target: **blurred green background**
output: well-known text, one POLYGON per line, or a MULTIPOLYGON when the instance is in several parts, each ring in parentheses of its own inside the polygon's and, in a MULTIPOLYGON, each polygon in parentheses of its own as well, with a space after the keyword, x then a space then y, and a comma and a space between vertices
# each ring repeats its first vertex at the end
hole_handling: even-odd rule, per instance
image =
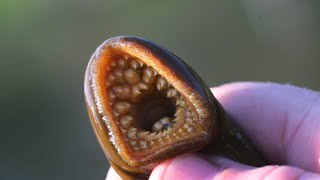
POLYGON ((270 81, 293 84, 319 90, 320 44, 320 1, 316 0, 297 1, 293 0, 284 0, 280 2, 276 0, 265 1, 261 0, 212 0, 197 1, 189 0, 179 1, 118 0, 100 1, 78 0, 0 0, 0 78, 1 82, 0 135, 0 179, 104 179, 108 166, 107 161, 97 142, 90 125, 86 112, 83 95, 83 78, 87 62, 97 46, 106 39, 119 35, 141 36, 152 40, 168 48, 191 65, 210 86, 214 86, 233 81, 270 81))

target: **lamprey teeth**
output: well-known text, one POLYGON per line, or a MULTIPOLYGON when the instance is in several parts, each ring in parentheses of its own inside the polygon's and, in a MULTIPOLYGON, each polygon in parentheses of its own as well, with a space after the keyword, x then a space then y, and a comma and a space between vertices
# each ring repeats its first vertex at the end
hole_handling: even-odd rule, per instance
POLYGON ((184 112, 185 112, 183 108, 181 108, 181 107, 177 109, 175 114, 173 115, 176 117, 183 117, 184 116, 184 112))
POLYGON ((176 105, 178 105, 182 107, 186 107, 186 102, 183 100, 179 99, 176 101, 176 105))
POLYGON ((136 141, 129 141, 129 144, 132 146, 137 146, 138 144, 138 142, 136 141))
POLYGON ((137 100, 138 98, 142 93, 142 91, 148 90, 149 88, 149 87, 146 83, 142 82, 139 83, 133 86, 131 95, 133 99, 133 100, 137 100))
POLYGON ((124 75, 126 80, 129 84, 133 85, 141 81, 138 72, 133 69, 127 69, 126 71, 125 69, 124 75))
POLYGON ((149 86, 145 83, 142 82, 138 84, 134 87, 136 87, 142 90, 147 90, 149 86))
POLYGON ((195 130, 193 126, 187 123, 186 122, 183 126, 184 130, 185 128, 187 132, 190 133, 194 132, 194 130, 195 130))
POLYGON ((139 62, 140 67, 143 67, 144 65, 144 64, 141 60, 137 60, 138 64, 139 62))
POLYGON ((165 117, 163 118, 158 121, 153 125, 152 130, 154 132, 159 132, 169 129, 167 128, 171 128, 173 123, 172 120, 174 118, 167 117, 165 117))
MULTIPOLYGON (((172 121, 176 122, 176 123, 181 121, 184 120, 185 117, 183 116, 176 116, 174 120, 172 121)), ((174 127, 176 124, 173 124, 174 127)), ((179 124, 180 124, 180 123, 179 122, 179 124)))
POLYGON ((130 127, 127 133, 128 138, 134 140, 138 140, 137 133, 137 128, 131 127, 130 127))
POLYGON ((125 116, 121 116, 119 120, 122 127, 125 127, 123 128, 127 129, 131 126, 133 122, 133 118, 132 117, 128 115, 123 115, 125 116))
POLYGON ((179 128, 176 132, 180 135, 184 133, 185 131, 181 128, 179 128))
POLYGON ((131 103, 130 105, 129 103, 124 101, 119 101, 121 102, 117 102, 114 106, 114 107, 119 114, 121 115, 125 114, 129 112, 131 107, 131 103))
POLYGON ((167 117, 162 118, 160 121, 162 124, 167 124, 171 123, 171 122, 173 118, 167 117))
POLYGON ((168 84, 167 80, 166 80, 162 77, 158 77, 156 83, 157 88, 160 92, 160 90, 164 90, 168 88, 169 85, 168 84))
POLYGON ((122 69, 126 69, 128 66, 128 65, 125 59, 123 58, 121 58, 116 61, 116 65, 122 69))
POLYGON ((110 73, 107 78, 107 82, 109 83, 113 83, 116 79, 115 75, 111 73, 110 73))
POLYGON ((191 133, 195 131, 196 130, 192 127, 189 127, 187 130, 188 133, 191 133))
POLYGON ((164 144, 164 142, 163 138, 159 137, 161 138, 156 139, 157 143, 162 144, 164 144))
POLYGON ((171 88, 167 90, 167 97, 171 98, 172 97, 178 97, 179 92, 178 94, 177 90, 173 89, 175 88, 171 88))
POLYGON ((194 123, 193 119, 189 118, 188 119, 187 117, 186 122, 190 124, 194 124, 194 123))
POLYGON ((119 117, 120 114, 115 110, 112 110, 113 114, 116 118, 119 117))
POLYGON ((153 132, 161 132, 162 130, 163 125, 162 124, 160 121, 157 121, 153 126, 151 130, 153 132))
POLYGON ((147 142, 145 141, 139 141, 139 145, 140 149, 147 149, 147 142))
POLYGON ((154 133, 150 133, 149 137, 152 139, 155 139, 157 135, 157 132, 152 132, 154 133))
POLYGON ((134 151, 139 151, 141 149, 138 147, 134 147, 134 149, 133 147, 134 151))
POLYGON ((120 130, 126 140, 127 140, 134 151, 140 151, 148 149, 148 147, 155 143, 162 144, 170 142, 172 137, 174 139, 179 139, 182 134, 195 132, 195 128, 191 125, 193 121, 193 117, 194 113, 192 109, 184 98, 166 79, 157 73, 154 69, 143 64, 142 61, 134 59, 130 60, 125 60, 129 58, 120 58, 111 63, 112 65, 111 72, 107 76, 108 96, 110 100, 110 105, 114 108, 112 110, 114 117, 118 119, 117 123, 120 125, 120 130), (165 116, 154 122, 149 132, 135 127, 135 118, 132 114, 135 110, 135 103, 138 103, 141 98, 147 94, 155 91, 155 89, 167 97, 171 99, 172 103, 176 106, 175 114, 171 117, 165 116))
POLYGON ((121 83, 125 82, 123 71, 122 69, 118 68, 116 68, 113 72, 114 75, 116 79, 116 82, 121 83))
POLYGON ((108 96, 111 101, 114 101, 116 97, 115 93, 111 88, 108 93, 108 96))
POLYGON ((149 143, 150 146, 153 146, 155 144, 153 140, 150 140, 149 143))
POLYGON ((125 134, 127 131, 128 130, 121 127, 120 128, 120 132, 121 130, 122 134, 125 134))
POLYGON ((137 135, 140 139, 144 139, 145 138, 149 135, 150 135, 150 132, 146 131, 141 131, 137 133, 137 135))
POLYGON ((191 117, 193 117, 194 113, 190 110, 187 110, 186 112, 186 116, 191 117))
POLYGON ((114 68, 116 65, 115 61, 112 61, 111 63, 111 67, 114 68))
POLYGON ((130 97, 130 87, 127 85, 115 85, 117 86, 113 86, 113 90, 115 93, 117 97, 117 98, 122 99, 126 99, 130 97))
POLYGON ((183 126, 183 128, 187 129, 191 127, 192 126, 187 123, 186 122, 183 126))
POLYGON ((133 60, 131 60, 129 64, 129 65, 132 69, 136 70, 141 67, 139 63, 137 61, 133 60))
POLYGON ((155 73, 154 71, 149 68, 145 68, 143 72, 143 76, 142 78, 145 83, 149 84, 153 84, 156 78, 155 73))

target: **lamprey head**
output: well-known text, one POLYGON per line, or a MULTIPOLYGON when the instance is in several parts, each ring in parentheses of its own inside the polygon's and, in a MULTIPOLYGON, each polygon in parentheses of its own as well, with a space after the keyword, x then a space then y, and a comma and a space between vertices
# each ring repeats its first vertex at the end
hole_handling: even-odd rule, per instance
POLYGON ((165 160, 186 152, 196 151, 204 147, 215 139, 218 133, 217 128, 219 124, 218 117, 223 111, 208 88, 194 71, 184 62, 165 48, 146 39, 134 37, 114 37, 101 44, 91 58, 86 71, 85 80, 85 97, 89 116, 95 133, 111 165, 124 179, 133 178, 146 178, 157 164, 165 160))

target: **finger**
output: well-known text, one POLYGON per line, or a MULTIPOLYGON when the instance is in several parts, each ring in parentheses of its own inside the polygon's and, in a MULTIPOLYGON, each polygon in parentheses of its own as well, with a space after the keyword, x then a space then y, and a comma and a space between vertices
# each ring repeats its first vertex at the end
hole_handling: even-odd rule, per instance
POLYGON ((268 166, 257 168, 241 164, 225 158, 216 156, 212 157, 206 157, 198 155, 192 154, 187 154, 174 158, 173 160, 163 163, 155 168, 150 177, 150 180, 178 179, 190 180, 199 179, 235 179, 233 180, 242 179, 288 179, 286 180, 297 179, 303 180, 306 179, 316 179, 320 178, 319 174, 316 174, 304 171, 301 169, 289 166, 268 166))
POLYGON ((230 115, 232 120, 248 134, 261 150, 266 157, 271 163, 278 164, 284 164, 297 166, 309 171, 320 172, 320 97, 319 93, 309 90, 288 85, 283 85, 271 83, 233 83, 217 87, 212 89, 214 95, 230 115))
POLYGON ((110 167, 107 174, 106 179, 107 180, 122 180, 122 178, 116 173, 112 167, 110 167))
POLYGON ((190 154, 186 154, 177 157, 171 160, 165 162, 155 168, 152 173, 149 179, 151 180, 166 179, 181 179, 188 180, 201 179, 205 179, 213 174, 217 173, 218 172, 218 168, 216 166, 212 165, 212 163, 204 158, 202 158, 198 155, 190 154))
POLYGON ((233 180, 242 179, 284 179, 289 180, 298 179, 302 180, 309 179, 319 179, 320 175, 318 174, 307 172, 301 169, 290 166, 282 166, 274 165, 266 166, 258 168, 248 166, 240 164, 236 162, 223 157, 215 156, 211 156, 213 157, 209 158, 211 162, 221 169, 212 177, 207 179, 235 179, 233 180))

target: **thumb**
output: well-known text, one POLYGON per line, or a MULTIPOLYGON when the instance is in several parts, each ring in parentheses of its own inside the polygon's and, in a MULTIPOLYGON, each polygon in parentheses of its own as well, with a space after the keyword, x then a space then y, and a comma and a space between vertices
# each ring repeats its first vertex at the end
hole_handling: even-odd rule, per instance
POLYGON ((291 166, 280 165, 272 165, 260 167, 259 168, 250 166, 244 165, 223 157, 217 156, 212 156, 208 158, 213 164, 219 168, 219 171, 212 177, 207 178, 210 179, 265 179, 285 179, 290 180, 297 179, 301 180, 310 179, 320 179, 320 175, 302 170, 302 169, 291 166))
POLYGON ((180 179, 188 180, 201 179, 208 179, 208 177, 211 177, 217 173, 218 173, 219 168, 217 166, 213 165, 210 161, 199 155, 193 154, 186 154, 179 156, 171 160, 166 161, 157 166, 153 171, 150 176, 149 180, 180 179))
POLYGON ((276 165, 260 167, 258 168, 240 164, 236 162, 223 157, 215 156, 205 157, 205 156, 190 154, 186 154, 165 162, 155 168, 150 177, 151 180, 166 179, 182 179, 186 180, 201 179, 245 179, 289 179, 287 180, 296 179, 320 179, 320 175, 304 171, 298 168, 290 166, 280 166, 276 165))

